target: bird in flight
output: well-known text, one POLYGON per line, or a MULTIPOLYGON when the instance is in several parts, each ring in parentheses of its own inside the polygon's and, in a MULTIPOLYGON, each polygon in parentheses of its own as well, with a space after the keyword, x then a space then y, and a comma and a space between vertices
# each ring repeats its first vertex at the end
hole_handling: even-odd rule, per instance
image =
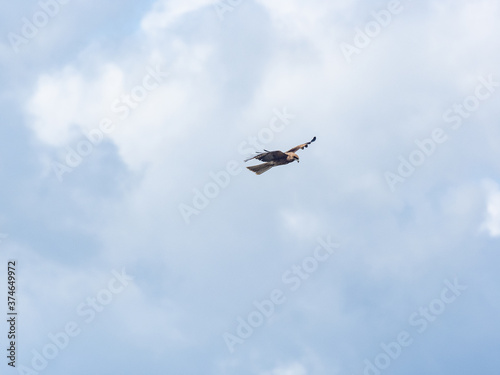
POLYGON ((265 162, 263 164, 247 167, 250 171, 254 172, 259 175, 265 172, 275 166, 283 165, 288 164, 296 160, 299 163, 299 157, 295 152, 301 149, 307 148, 309 144, 310 144, 316 140, 315 136, 311 141, 297 146, 291 149, 286 152, 278 151, 272 151, 264 150, 264 152, 245 160, 245 162, 254 159, 265 162))

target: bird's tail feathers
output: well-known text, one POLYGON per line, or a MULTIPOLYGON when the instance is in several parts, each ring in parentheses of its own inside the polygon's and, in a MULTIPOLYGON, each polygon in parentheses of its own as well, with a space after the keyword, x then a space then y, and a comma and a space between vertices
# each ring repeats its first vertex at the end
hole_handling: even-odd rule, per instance
POLYGON ((258 175, 259 175, 267 171, 273 167, 274 165, 273 163, 267 162, 268 163, 258 164, 260 165, 250 166, 246 168, 250 170, 255 173, 258 175))

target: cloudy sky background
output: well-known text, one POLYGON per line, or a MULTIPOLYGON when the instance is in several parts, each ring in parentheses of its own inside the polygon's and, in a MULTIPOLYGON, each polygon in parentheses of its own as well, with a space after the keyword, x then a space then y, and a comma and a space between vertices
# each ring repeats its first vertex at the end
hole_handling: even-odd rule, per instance
MULTIPOLYGON (((384 352, 380 344, 394 341, 403 330, 413 339, 381 374, 451 374, 469 372, 496 375, 500 362, 499 284, 500 190, 500 87, 493 85, 487 99, 471 100, 484 80, 500 82, 500 4, 493 0, 404 1, 368 46, 347 58, 341 46, 352 45, 358 29, 364 29, 391 2, 342 0, 338 1, 244 0, 233 6, 211 0, 105 1, 72 1, 61 5, 33 37, 13 46, 11 32, 22 37, 23 17, 32 20, 42 8, 37 1, 1 5, 1 73, 0 198, 1 268, 6 269, 7 259, 16 259, 18 284, 17 365, 32 369, 32 359, 52 342, 48 335, 63 331, 70 321, 81 330, 38 374, 234 374, 245 375, 364 374, 367 363, 384 352), (254 136, 267 149, 288 149, 315 136, 318 141, 299 153, 301 161, 257 176, 244 169, 245 150, 254 136), (236 334, 239 316, 244 319, 277 288, 285 294, 285 302, 231 353, 223 339, 224 333, 236 334), (315 251, 320 238, 338 242, 338 249, 293 292, 281 277, 315 251), (399 164, 418 148, 415 142, 429 137, 439 128, 447 138, 406 178, 390 188, 385 173, 397 173, 399 164), (447 283, 456 281, 467 288, 420 334, 409 317, 439 298, 447 283), (106 289, 115 273, 124 271, 133 278, 89 323, 77 308, 106 289), (107 119, 115 126, 75 167, 58 178, 54 168, 107 119), (186 218, 179 208, 192 207, 195 196, 213 183, 213 175, 225 170, 232 165, 230 180, 200 211, 186 218), (474 104, 456 129, 442 117, 463 101, 474 104), (131 92, 146 93, 143 101, 126 113, 115 110, 131 92), (162 72, 153 90, 137 89, 154 70, 162 72), (276 112, 291 115, 285 122, 275 122, 276 112), (280 131, 269 132, 271 122, 281 124, 280 131)), ((0 365, 6 374, 23 373, 7 366, 5 357, 0 365)), ((7 286, 4 281, 0 296, 6 306, 7 286)), ((1 340, 6 346, 7 324, 3 322, 1 340)))

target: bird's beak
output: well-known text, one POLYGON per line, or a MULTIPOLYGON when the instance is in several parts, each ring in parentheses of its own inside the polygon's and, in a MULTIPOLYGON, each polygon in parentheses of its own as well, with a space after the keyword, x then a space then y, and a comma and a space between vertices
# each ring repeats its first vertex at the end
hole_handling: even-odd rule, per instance
POLYGON ((299 162, 299 160, 297 159, 298 164, 299 162))

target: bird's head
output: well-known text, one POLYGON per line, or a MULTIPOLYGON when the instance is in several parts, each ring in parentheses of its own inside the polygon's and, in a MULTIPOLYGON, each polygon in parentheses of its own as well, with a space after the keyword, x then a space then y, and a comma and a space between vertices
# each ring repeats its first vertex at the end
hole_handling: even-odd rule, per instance
POLYGON ((287 155, 287 160, 290 162, 296 161, 299 162, 299 156, 296 154, 292 152, 287 153, 288 157, 287 155))

